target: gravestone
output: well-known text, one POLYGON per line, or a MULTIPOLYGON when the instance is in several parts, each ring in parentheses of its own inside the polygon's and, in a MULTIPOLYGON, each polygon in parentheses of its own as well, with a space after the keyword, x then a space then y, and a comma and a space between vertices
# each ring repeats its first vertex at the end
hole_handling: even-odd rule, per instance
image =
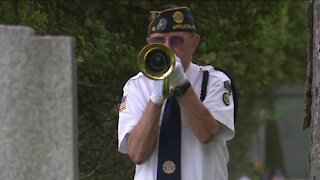
POLYGON ((76 73, 76 69, 74 57, 74 39, 70 37, 56 36, 37 36, 32 28, 25 27, 0 25, 0 179, 7 180, 76 180, 78 172, 77 138, 76 73))
POLYGON ((310 147, 310 129, 303 130, 302 125, 304 105, 304 87, 300 85, 295 86, 291 85, 292 86, 283 86, 276 91, 276 100, 274 104, 275 110, 279 114, 279 118, 277 122, 279 130, 279 136, 281 144, 284 163, 286 169, 287 175, 287 179, 295 179, 304 180, 308 179, 309 169, 308 171, 308 166, 310 147))
MULTIPOLYGON (((287 174, 286 179, 291 180, 307 180, 309 172, 308 166, 310 147, 310 129, 302 130, 302 123, 304 106, 304 89, 302 85, 283 85, 275 90, 274 99, 270 100, 273 102, 273 115, 277 124, 279 135, 280 146, 285 168, 287 174)), ((250 156, 253 161, 258 161, 265 165, 266 163, 266 142, 267 136, 266 132, 267 127, 265 123, 263 126, 259 127, 258 131, 253 136, 253 142, 250 156)), ((272 116, 272 113, 267 115, 272 116)))

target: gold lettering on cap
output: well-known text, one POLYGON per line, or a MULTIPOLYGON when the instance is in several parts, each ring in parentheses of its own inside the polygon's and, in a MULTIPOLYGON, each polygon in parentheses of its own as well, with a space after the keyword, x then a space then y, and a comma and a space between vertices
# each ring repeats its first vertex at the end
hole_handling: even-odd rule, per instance
POLYGON ((175 30, 177 29, 181 29, 185 30, 185 29, 189 30, 193 30, 194 28, 192 25, 188 24, 177 24, 172 26, 174 27, 171 29, 175 30))

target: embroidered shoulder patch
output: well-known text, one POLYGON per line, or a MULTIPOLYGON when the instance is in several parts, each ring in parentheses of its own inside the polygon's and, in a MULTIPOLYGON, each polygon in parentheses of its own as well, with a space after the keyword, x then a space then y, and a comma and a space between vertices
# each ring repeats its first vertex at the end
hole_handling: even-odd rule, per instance
POLYGON ((229 98, 229 94, 228 93, 224 93, 223 96, 223 101, 227 107, 228 105, 229 107, 230 102, 229 98))

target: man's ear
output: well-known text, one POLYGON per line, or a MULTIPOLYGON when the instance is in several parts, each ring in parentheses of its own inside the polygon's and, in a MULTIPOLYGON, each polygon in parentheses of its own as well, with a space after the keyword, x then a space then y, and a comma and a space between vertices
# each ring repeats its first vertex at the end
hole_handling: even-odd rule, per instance
POLYGON ((195 34, 193 40, 193 45, 195 49, 197 47, 199 43, 201 38, 199 34, 195 34))
POLYGON ((199 34, 195 34, 192 40, 193 46, 192 52, 193 51, 194 53, 200 41, 200 35, 199 34))

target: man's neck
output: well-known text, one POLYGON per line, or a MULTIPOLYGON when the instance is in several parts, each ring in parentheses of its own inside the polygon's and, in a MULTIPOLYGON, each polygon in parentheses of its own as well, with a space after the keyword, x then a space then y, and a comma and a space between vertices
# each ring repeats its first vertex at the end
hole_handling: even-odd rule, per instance
POLYGON ((184 69, 184 71, 185 73, 188 69, 190 65, 191 61, 186 62, 188 63, 183 63, 182 65, 184 69))

